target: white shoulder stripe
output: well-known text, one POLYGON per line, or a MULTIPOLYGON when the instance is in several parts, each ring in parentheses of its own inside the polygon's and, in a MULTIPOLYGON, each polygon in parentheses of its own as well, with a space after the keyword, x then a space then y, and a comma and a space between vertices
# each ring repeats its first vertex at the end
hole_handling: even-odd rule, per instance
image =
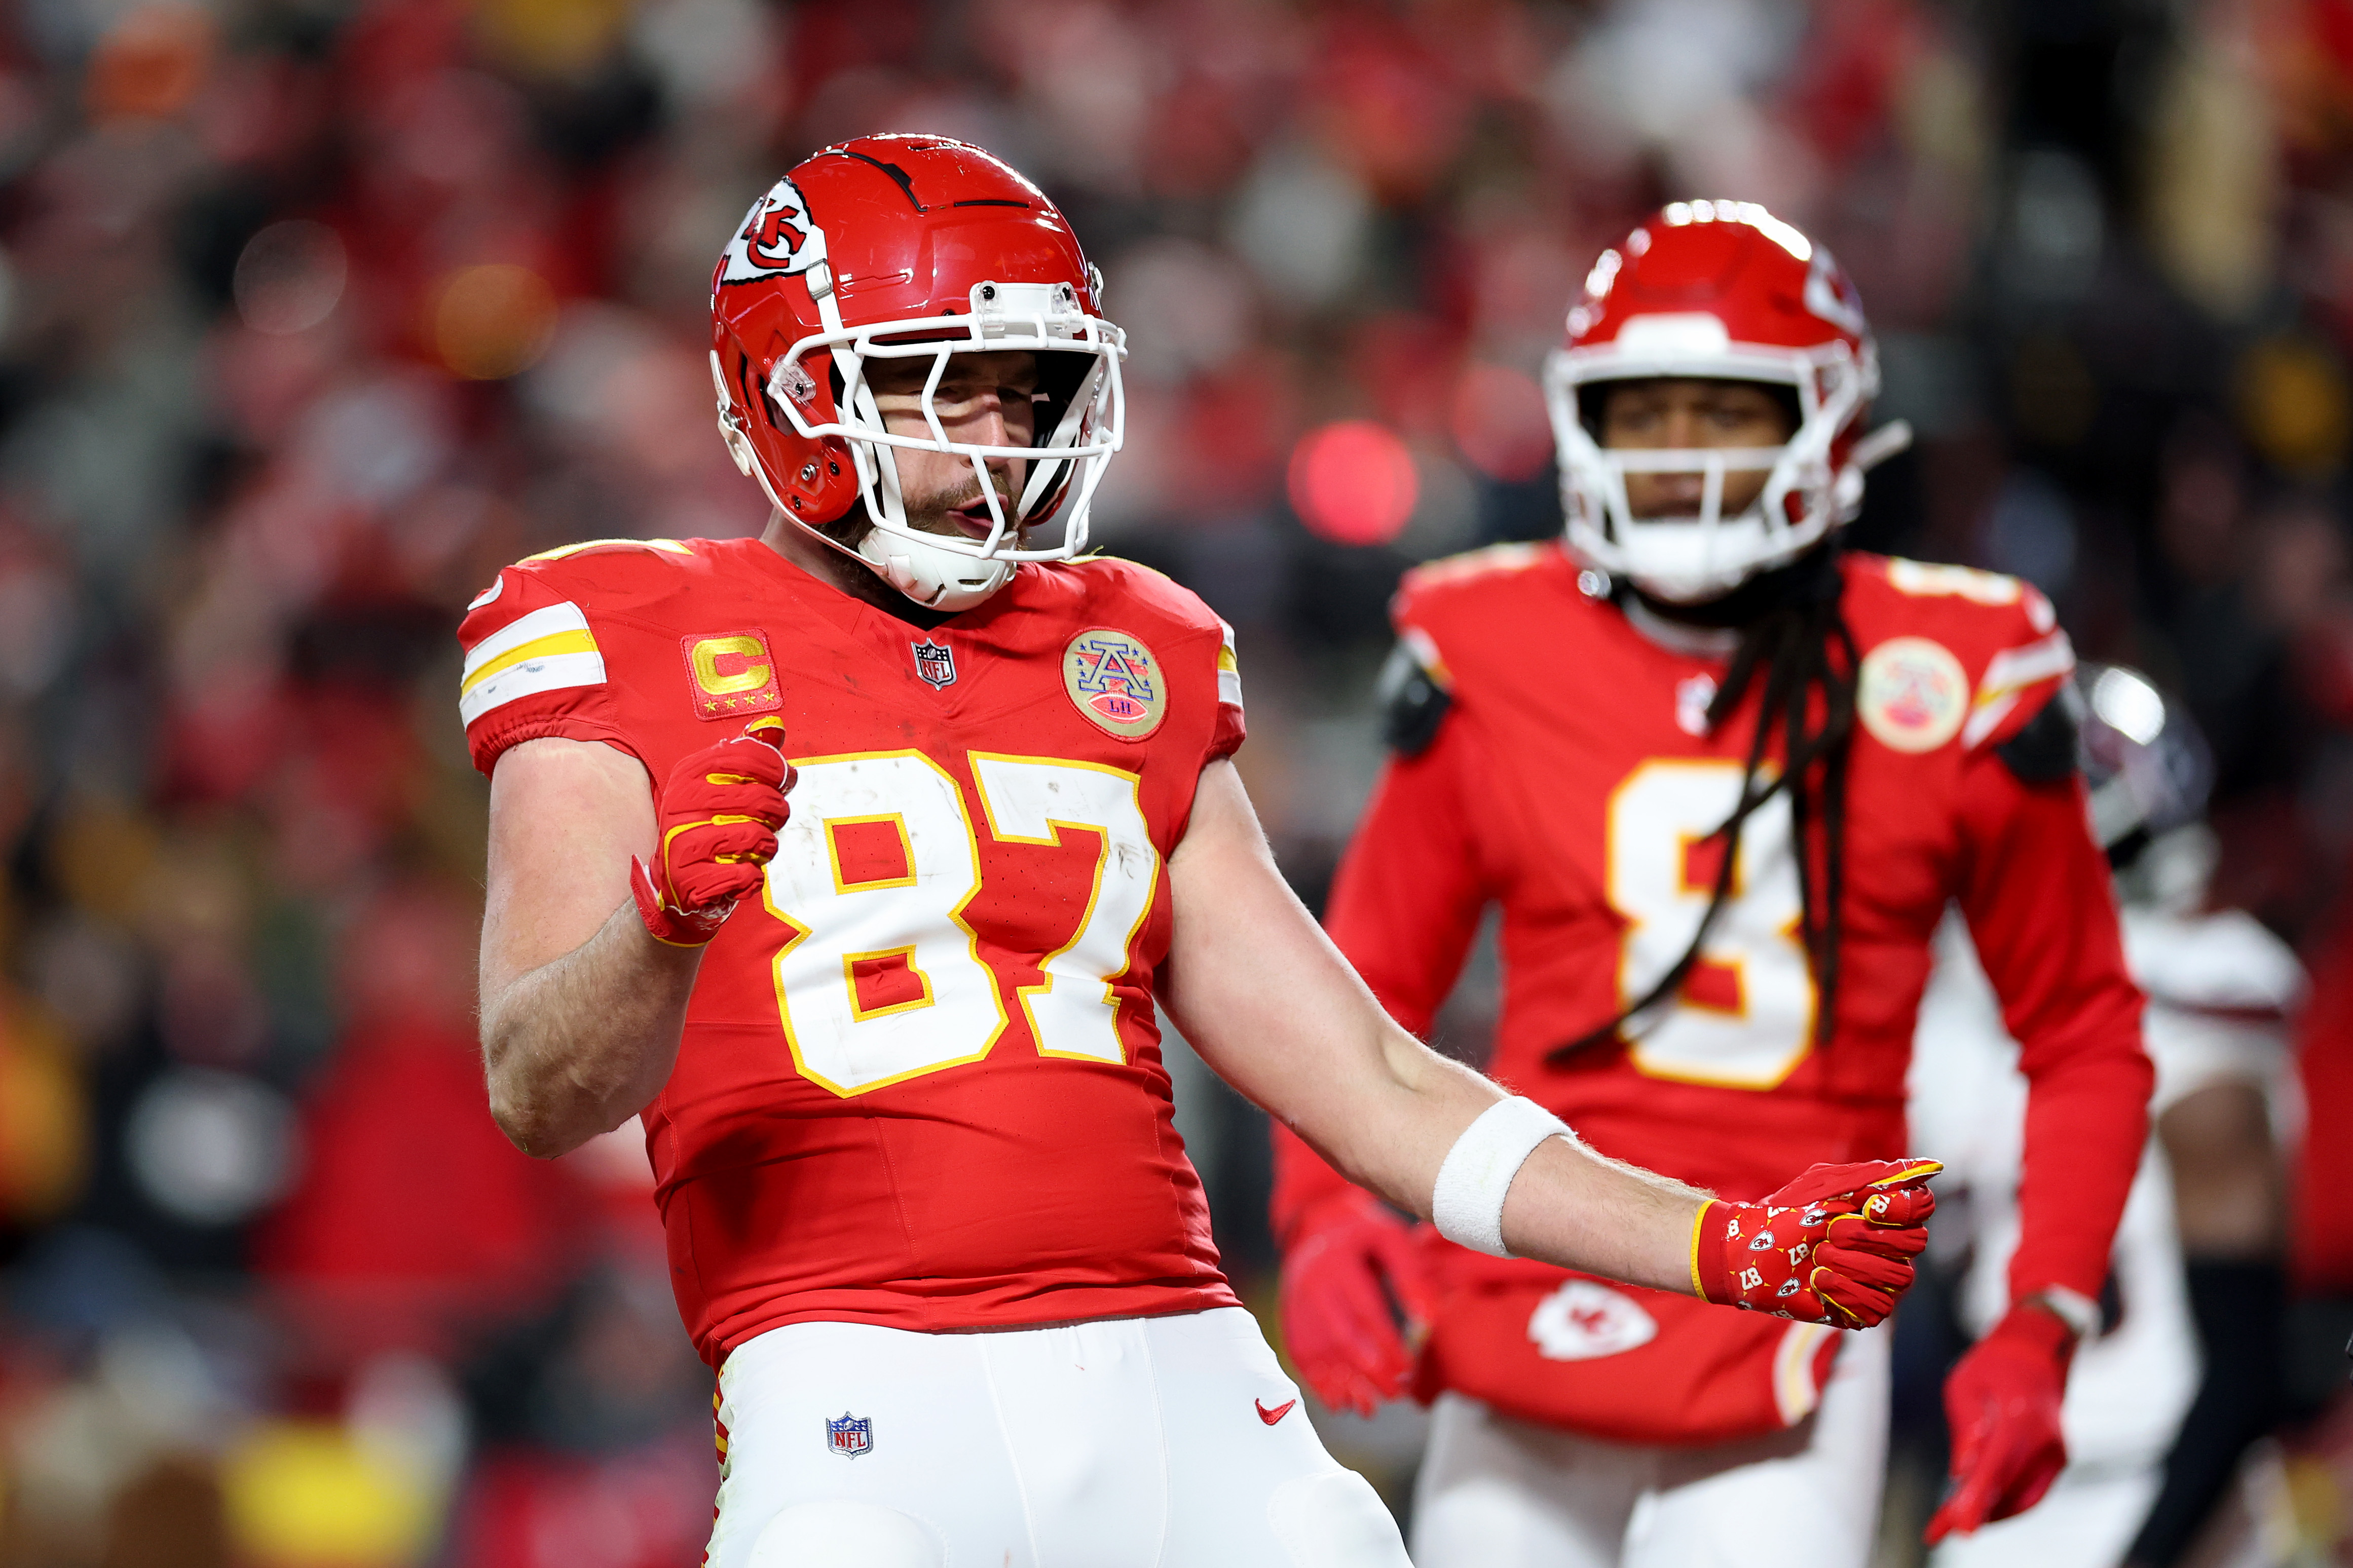
POLYGON ((461 722, 469 726, 485 714, 520 698, 555 689, 602 685, 607 679, 601 654, 593 651, 561 653, 511 665, 465 691, 460 700, 461 722))
POLYGON ((1218 695, 1219 703, 1240 709, 1243 707, 1234 631, 1230 625, 1220 619, 1221 641, 1216 662, 1218 676, 1218 695))
POLYGON ((566 632, 588 633, 589 626, 583 610, 568 600, 529 612, 487 637, 468 651, 463 664, 463 677, 470 681, 481 668, 526 644, 555 634, 566 632))
POLYGON ((1978 746, 2013 711, 2023 690, 2038 682, 2071 673, 2076 664, 2070 641, 2064 630, 2057 630, 2031 644, 1999 651, 1989 662, 1960 738, 1964 751, 1978 746))
POLYGON ((2049 636, 2031 644, 1997 652, 1989 661, 1980 681, 1978 700, 1982 704, 2001 692, 2021 689, 2056 675, 2072 672, 2075 662, 2070 640, 2063 630, 2053 630, 2049 636))

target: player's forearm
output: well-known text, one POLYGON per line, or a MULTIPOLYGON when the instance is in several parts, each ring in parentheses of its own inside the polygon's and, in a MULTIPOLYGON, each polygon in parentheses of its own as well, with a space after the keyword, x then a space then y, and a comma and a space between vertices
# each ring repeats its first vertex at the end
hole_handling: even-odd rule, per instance
POLYGON ((2094 1300, 2101 1291, 2113 1242, 2147 1135, 2147 1106, 2154 1073, 2137 1040, 2137 1012, 2064 1053, 2034 1041, 2021 1055, 2029 1082, 2019 1198, 2021 1237, 2009 1271, 2013 1297, 2021 1300, 2052 1285, 2094 1300))
POLYGON ((669 946, 649 937, 633 904, 624 902, 587 942, 564 955, 521 974, 482 999, 481 1033, 492 1115, 512 1142, 533 1157, 554 1158, 626 1121, 657 1095, 674 1064, 702 949, 669 946))
POLYGON ((1556 1137, 1538 1146, 1512 1184, 1504 1209, 1504 1236, 1512 1253, 1631 1284, 1688 1294, 1694 1289, 1692 1250, 1694 1226, 1711 1194, 1680 1182, 1604 1157, 1579 1142, 1556 1137))
MULTIPOLYGON (((1553 1137, 1540 1143, 1510 1184, 1503 1212, 1504 1238, 1512 1254, 1643 1286, 1688 1292, 1693 1286, 1690 1250, 1694 1222, 1708 1194, 1681 1183, 1603 1157, 1575 1138, 1553 1137)), ((1430 1216, 1440 1167, 1465 1129, 1507 1092, 1491 1079, 1438 1055, 1398 1031, 1382 1044, 1385 1110, 1352 1119, 1314 1117, 1338 1166, 1358 1182, 1419 1215, 1430 1216)))
MULTIPOLYGON (((1430 1217, 1440 1168, 1463 1131, 1507 1092, 1483 1076, 1434 1053, 1391 1023, 1366 997, 1359 1010, 1336 997, 1321 1027, 1332 1028, 1334 1013, 1378 1040, 1353 1053, 1357 1066, 1313 1081, 1269 1080, 1245 1069, 1227 1076, 1283 1121, 1352 1182, 1420 1216, 1430 1217)), ((1692 1289, 1691 1241, 1695 1218, 1708 1194, 1601 1156, 1577 1140, 1554 1137, 1538 1145, 1510 1185, 1502 1215, 1504 1242, 1513 1254, 1638 1285, 1688 1293, 1692 1289)))

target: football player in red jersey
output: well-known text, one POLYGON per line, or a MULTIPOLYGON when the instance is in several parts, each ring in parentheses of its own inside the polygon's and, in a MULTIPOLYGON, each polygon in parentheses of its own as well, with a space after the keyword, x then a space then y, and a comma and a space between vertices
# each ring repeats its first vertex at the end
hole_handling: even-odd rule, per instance
POLYGON ((843 1561, 870 1565, 1403 1563, 1402 1547, 1376 1495, 1323 1452, 1276 1361, 1219 1272, 1199 1184, 1174 1130, 1153 1005, 1163 1001, 1208 1062, 1365 1184, 1472 1243, 1729 1301, 1769 1291, 1810 1317, 1873 1321, 1888 1311, 1925 1237, 1926 1163, 1862 1163, 1809 1173, 1772 1206, 1728 1203, 1592 1155, 1552 1115, 1429 1052, 1386 1016, 1281 882, 1229 759, 1244 734, 1230 634, 1196 598, 1145 570, 1081 554, 1090 495, 1121 438, 1120 335, 1065 220, 1033 185, 979 150, 933 137, 853 140, 805 161, 756 204, 714 277, 712 362, 723 436, 776 508, 760 540, 590 542, 505 570, 468 615, 461 708, 473 756, 493 781, 481 1023, 493 1113, 520 1147, 548 1156, 641 1114, 682 1316, 718 1377, 723 1461, 712 1568, 843 1561))
MULTIPOLYGON (((1932 1537, 2029 1507, 2060 1468, 2059 1399, 2073 1342, 2090 1322, 2142 1142, 2150 1078, 2103 858, 2089 835, 2063 689, 2073 656, 2044 597, 2008 577, 1839 551, 1870 462, 1903 437, 1863 430, 1877 369, 1857 296, 1824 249, 1752 203, 1670 205, 1599 258, 1547 374, 1568 521, 1566 543, 1503 546, 1409 574, 1394 605, 1400 643, 1386 685, 1390 759, 1332 889, 1326 929, 1397 1019, 1421 1032, 1452 987, 1486 905, 1500 904, 1504 994, 1491 1070, 1573 1123, 1599 1151, 1733 1194, 1765 1194, 1792 1158, 1851 1162, 1902 1150, 1905 1067, 1935 930, 1949 901, 1966 914, 2032 1082, 2010 1312, 1949 1379, 1956 1481, 1932 1537)), ((1437 1403, 1414 1521, 1421 1568, 1861 1565, 1871 1554, 1888 1407, 1884 1337, 1831 1335, 1810 1323, 1704 1312, 1688 1299, 1472 1253, 1407 1226, 1279 1129, 1275 1228, 1287 1255, 1282 1319, 1294 1365, 1325 1400, 1360 1408, 1408 1390, 1437 1403), (1427 1335, 1409 1345, 1386 1306, 1393 1299, 1427 1335)))

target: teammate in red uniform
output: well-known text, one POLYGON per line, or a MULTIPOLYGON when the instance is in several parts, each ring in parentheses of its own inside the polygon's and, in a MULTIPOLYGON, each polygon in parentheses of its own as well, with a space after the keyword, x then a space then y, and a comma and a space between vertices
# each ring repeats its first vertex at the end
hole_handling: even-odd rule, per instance
POLYGON ((1594 1157, 1551 1115, 1430 1053, 1388 1019, 1281 882, 1229 759, 1244 734, 1230 635, 1194 597, 1145 570, 1080 555, 1089 498, 1121 438, 1120 335, 1066 222, 1033 185, 976 149, 931 137, 848 142, 806 161, 755 205, 714 277, 713 363, 723 436, 776 509, 760 540, 594 542, 507 569, 468 616, 462 709, 475 760, 493 779, 481 1019, 493 1113, 519 1146, 551 1156, 641 1112, 682 1316, 720 1379, 723 1473, 712 1565, 1401 1564, 1397 1531, 1369 1488, 1324 1455, 1277 1363, 1219 1272, 1199 1184, 1174 1130, 1153 1005, 1163 1001, 1208 1062, 1360 1180, 1468 1240, 1724 1301, 1792 1281, 1795 1310, 1883 1317, 1925 1239, 1921 1163, 1813 1172, 1769 1215, 1594 1157), (1772 1226, 1786 1247, 1736 1258, 1727 1242, 1772 1226))
MULTIPOLYGON (((1333 889, 1326 929, 1399 1022, 1422 1032, 1451 988, 1486 905, 1501 905, 1504 994, 1492 1071, 1575 1124, 1598 1150, 1734 1194, 1766 1193, 1792 1158, 1851 1162, 1902 1150, 1905 1063, 1935 931, 1949 900, 1965 910, 2032 1085, 2010 1314, 1957 1369, 1947 1389, 1957 1487, 1932 1526, 1937 1536, 2028 1507, 2060 1467, 2059 1397, 2074 1338, 2089 1321, 2142 1140, 2149 1077, 2102 858, 2089 837, 2062 688, 2073 658, 2046 600, 2010 578, 1837 551, 1871 459, 1902 437, 1862 433, 1877 372, 1854 291, 1824 251, 1754 204, 1671 205, 1598 260, 1548 376, 1569 521, 1567 545, 1503 546, 1409 574, 1394 606, 1400 644, 1387 686, 1390 760, 1333 889)), ((1362 1408, 1409 1388, 1437 1405, 1414 1521, 1421 1568, 1859 1565, 1870 1555, 1886 1423, 1886 1344, 1601 1283, 1420 1237, 1279 1130, 1276 1232, 1286 1251, 1283 1322, 1295 1366, 1328 1402, 1362 1408), (1428 1331, 1410 1351, 1387 1307, 1392 1297, 1428 1331)))

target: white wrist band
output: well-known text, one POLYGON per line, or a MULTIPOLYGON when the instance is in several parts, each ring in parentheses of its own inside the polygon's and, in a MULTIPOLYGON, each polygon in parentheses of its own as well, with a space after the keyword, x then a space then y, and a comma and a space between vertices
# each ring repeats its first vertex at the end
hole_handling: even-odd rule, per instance
POLYGON ((1567 1126, 1553 1114, 1526 1098, 1510 1098, 1493 1104, 1461 1132, 1442 1162, 1432 1194, 1430 1216, 1440 1233, 1451 1241, 1496 1258, 1509 1257, 1502 1233, 1502 1212, 1508 1189, 1522 1166, 1541 1142, 1551 1136, 1573 1136, 1567 1126))
POLYGON ((2091 1338, 2100 1329, 2104 1315, 2098 1302, 2069 1289, 2054 1285, 2044 1288, 2025 1299, 2041 1305, 2063 1321, 2079 1342, 2091 1338))

